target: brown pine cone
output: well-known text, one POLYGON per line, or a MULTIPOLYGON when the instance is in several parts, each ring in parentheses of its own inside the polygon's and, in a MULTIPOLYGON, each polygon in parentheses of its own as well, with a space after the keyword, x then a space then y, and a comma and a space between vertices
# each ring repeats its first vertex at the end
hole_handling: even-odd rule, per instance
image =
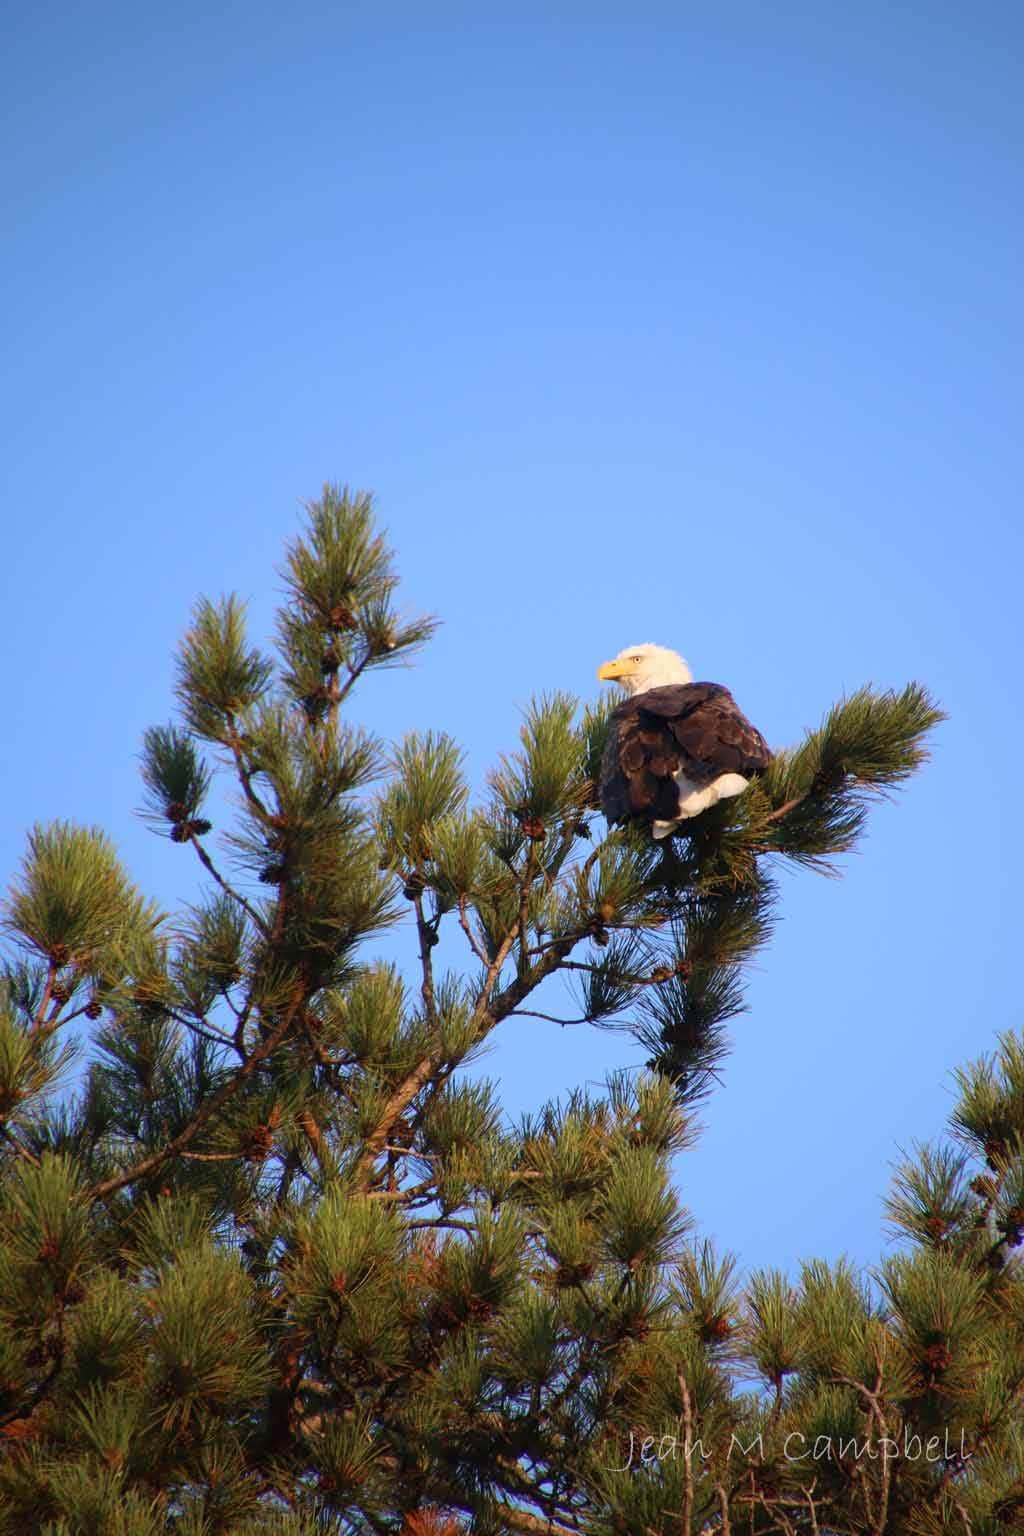
POLYGON ((328 627, 336 632, 352 631, 358 628, 358 621, 350 609, 342 604, 336 604, 330 611, 328 621, 328 627))

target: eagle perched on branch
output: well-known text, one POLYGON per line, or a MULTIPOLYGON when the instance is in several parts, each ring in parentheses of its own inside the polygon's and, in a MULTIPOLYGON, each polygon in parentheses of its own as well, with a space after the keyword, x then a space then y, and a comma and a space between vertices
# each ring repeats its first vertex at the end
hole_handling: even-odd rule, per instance
POLYGON ((723 798, 734 796, 745 790, 753 777, 766 769, 772 755, 762 735, 749 723, 724 685, 693 681, 687 664, 677 652, 647 643, 628 647, 598 669, 599 680, 620 682, 629 696, 612 713, 601 769, 600 796, 604 815, 613 823, 636 819, 650 821, 653 837, 660 839, 723 798))

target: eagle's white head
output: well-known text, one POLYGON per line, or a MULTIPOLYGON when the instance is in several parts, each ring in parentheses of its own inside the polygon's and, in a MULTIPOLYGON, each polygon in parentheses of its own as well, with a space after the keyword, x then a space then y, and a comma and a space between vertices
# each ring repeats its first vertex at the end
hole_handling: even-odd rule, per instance
POLYGON ((676 651, 650 643, 627 646, 612 660, 600 666, 597 675, 601 681, 619 681, 631 697, 657 687, 673 684, 689 684, 693 678, 685 661, 676 651))

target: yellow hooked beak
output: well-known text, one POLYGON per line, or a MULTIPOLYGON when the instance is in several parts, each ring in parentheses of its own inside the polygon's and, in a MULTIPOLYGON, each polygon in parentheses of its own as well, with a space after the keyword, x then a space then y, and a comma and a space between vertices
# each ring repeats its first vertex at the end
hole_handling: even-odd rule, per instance
POLYGON ((619 680, 629 675, 631 670, 627 662, 620 660, 612 660, 601 665, 597 672, 597 678, 602 681, 612 681, 619 680))

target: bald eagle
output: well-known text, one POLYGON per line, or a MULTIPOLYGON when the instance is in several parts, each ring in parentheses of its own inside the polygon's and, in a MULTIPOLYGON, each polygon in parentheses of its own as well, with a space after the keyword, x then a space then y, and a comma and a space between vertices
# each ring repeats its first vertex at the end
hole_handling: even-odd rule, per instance
POLYGON ((629 696, 613 710, 601 767, 600 796, 604 814, 612 823, 637 819, 650 822, 653 837, 660 839, 722 799, 744 792, 753 777, 767 767, 772 755, 763 737, 741 713, 728 689, 716 683, 694 682, 684 658, 670 649, 647 643, 628 647, 598 669, 599 680, 620 682, 629 696))

